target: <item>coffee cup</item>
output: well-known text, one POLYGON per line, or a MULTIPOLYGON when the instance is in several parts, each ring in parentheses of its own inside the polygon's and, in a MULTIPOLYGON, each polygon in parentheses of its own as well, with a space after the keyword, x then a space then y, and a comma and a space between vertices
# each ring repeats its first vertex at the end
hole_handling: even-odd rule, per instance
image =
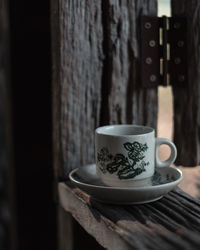
POLYGON ((103 183, 109 186, 125 187, 150 185, 151 181, 151 178, 154 174, 156 167, 163 167, 170 166, 175 161, 177 153, 176 147, 173 142, 172 142, 166 138, 156 138, 154 129, 148 126, 132 125, 108 125, 96 129, 95 134, 95 147, 96 169, 97 174, 103 183), (159 145, 166 144, 172 149, 169 158, 165 161, 160 161, 158 154, 159 145))

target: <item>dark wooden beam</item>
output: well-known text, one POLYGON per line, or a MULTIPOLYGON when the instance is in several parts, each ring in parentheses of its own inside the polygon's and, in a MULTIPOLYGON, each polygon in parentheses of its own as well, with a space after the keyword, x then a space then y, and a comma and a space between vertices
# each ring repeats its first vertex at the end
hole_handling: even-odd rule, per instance
POLYGON ((172 8, 172 16, 183 16, 187 17, 187 60, 188 58, 187 67, 187 72, 188 76, 186 85, 179 87, 173 86, 174 104, 174 141, 177 146, 178 152, 176 163, 177 165, 190 166, 195 166, 200 164, 200 72, 199 68, 200 62, 200 52, 199 48, 200 44, 200 31, 199 27, 200 23, 200 2, 197 0, 193 0, 189 1, 185 0, 171 0, 172 8))

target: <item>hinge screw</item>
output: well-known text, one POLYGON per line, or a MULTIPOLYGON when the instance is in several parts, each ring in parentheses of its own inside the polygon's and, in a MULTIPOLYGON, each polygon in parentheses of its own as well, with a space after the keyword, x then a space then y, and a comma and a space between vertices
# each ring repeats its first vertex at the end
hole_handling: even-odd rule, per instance
POLYGON ((149 43, 150 48, 151 47, 155 47, 156 43, 154 40, 151 40, 149 43))
POLYGON ((175 24, 174 22, 174 27, 175 29, 179 29, 181 25, 179 24, 181 23, 176 22, 175 24))
POLYGON ((145 61, 147 65, 148 63, 149 65, 152 64, 152 58, 148 57, 148 59, 147 57, 145 61))
POLYGON ((179 75, 178 80, 180 81, 178 82, 183 82, 185 80, 185 76, 183 75, 179 75))
POLYGON ((157 78, 156 75, 151 75, 150 77, 150 81, 153 82, 155 82, 157 78))
POLYGON ((181 63, 181 59, 179 58, 175 58, 174 62, 176 63, 174 64, 180 64, 181 63))
POLYGON ((179 40, 177 44, 178 46, 179 47, 183 47, 184 45, 184 41, 180 40, 180 42, 179 40))
POLYGON ((146 22, 144 26, 145 26, 146 29, 150 29, 151 27, 151 23, 150 22, 146 22))

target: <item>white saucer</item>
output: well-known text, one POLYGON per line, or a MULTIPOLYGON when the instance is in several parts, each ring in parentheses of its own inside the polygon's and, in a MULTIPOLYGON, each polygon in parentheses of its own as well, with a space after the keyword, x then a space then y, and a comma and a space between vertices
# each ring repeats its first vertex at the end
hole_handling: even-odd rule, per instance
POLYGON ((75 169, 70 173, 69 178, 75 185, 88 194, 94 199, 104 203, 119 204, 142 204, 155 201, 161 198, 179 184, 183 177, 182 172, 178 169, 171 167, 166 167, 158 168, 152 178, 152 185, 141 187, 111 187, 104 185, 96 174, 96 168, 95 164, 91 164, 80 168, 75 169))

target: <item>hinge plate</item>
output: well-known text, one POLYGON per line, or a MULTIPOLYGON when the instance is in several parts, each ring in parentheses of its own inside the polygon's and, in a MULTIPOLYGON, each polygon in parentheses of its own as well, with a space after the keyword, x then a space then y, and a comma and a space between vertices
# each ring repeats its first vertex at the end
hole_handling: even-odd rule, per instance
POLYGON ((186 18, 182 17, 156 17, 142 16, 141 19, 141 83, 143 87, 156 87, 159 85, 166 86, 170 85, 179 86, 184 86, 187 80, 187 55, 186 32, 186 18))

